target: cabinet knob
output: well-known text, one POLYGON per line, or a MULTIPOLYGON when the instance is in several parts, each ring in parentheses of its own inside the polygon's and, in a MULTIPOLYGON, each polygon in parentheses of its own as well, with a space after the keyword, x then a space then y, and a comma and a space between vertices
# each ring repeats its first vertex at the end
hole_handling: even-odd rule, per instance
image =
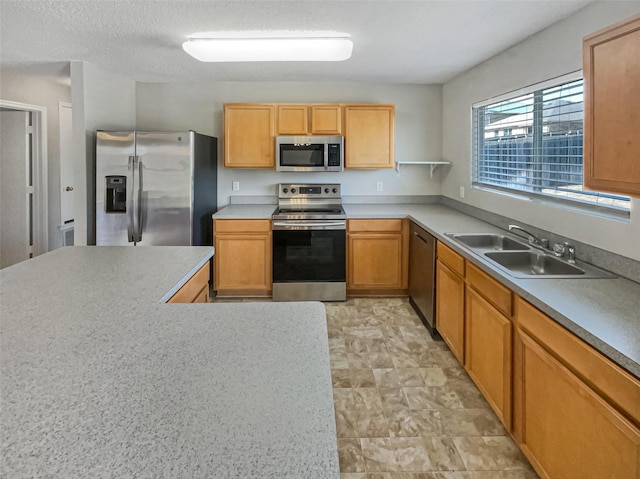
POLYGON ((68 185, 65 189, 65 191, 73 191, 73 187, 69 186, 68 185))

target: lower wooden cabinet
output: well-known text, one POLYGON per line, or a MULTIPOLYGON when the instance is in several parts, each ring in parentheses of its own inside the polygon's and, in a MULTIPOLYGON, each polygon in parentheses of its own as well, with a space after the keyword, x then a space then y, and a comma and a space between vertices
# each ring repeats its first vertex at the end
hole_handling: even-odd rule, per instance
POLYGON ((512 305, 512 292, 447 246, 438 242, 438 259, 436 267, 436 328, 455 356, 459 360, 507 429, 511 430, 512 416, 512 323, 511 319, 512 305))
POLYGON ((367 295, 384 294, 393 294, 406 295, 408 288, 408 219, 377 219, 375 220, 349 220, 347 235, 347 292, 367 295))
POLYGON ((270 296, 272 289, 272 261, 271 220, 249 220, 221 219, 214 221, 214 289, 219 296, 270 296))
MULTIPOLYGON (((464 316, 465 310, 464 306, 465 284, 464 279, 458 275, 448 267, 442 261, 438 260, 436 266, 436 328, 460 363, 464 364, 464 316)), ((439 251, 441 250, 440 244, 438 245, 439 251)))
POLYGON ((168 301, 168 303, 209 303, 209 297, 210 262, 206 261, 208 262, 200 268, 197 273, 184 284, 168 301))
POLYGON ((465 366, 467 371, 507 429, 511 429, 512 379, 512 324, 510 320, 472 288, 467 286, 466 290, 465 319, 465 366))
POLYGON ((614 478, 619 479, 638 479, 640 475, 640 431, 526 333, 521 331, 522 350, 521 365, 522 394, 521 415, 522 427, 521 448, 542 478, 557 479, 573 478, 588 479, 614 478))

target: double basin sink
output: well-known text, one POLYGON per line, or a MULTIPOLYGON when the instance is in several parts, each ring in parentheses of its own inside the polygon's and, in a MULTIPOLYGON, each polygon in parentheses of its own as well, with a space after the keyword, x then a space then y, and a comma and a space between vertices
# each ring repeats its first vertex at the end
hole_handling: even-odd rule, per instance
POLYGON ((479 233, 475 234, 461 234, 447 233, 447 235, 476 254, 482 256, 513 277, 526 278, 615 278, 613 274, 589 264, 577 261, 572 263, 553 254, 531 246, 519 238, 502 234, 479 233))

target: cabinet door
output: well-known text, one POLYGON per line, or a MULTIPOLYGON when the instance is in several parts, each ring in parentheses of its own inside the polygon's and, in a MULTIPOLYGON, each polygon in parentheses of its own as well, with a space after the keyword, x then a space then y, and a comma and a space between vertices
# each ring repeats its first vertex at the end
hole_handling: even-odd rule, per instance
POLYGON ((436 268, 436 328, 459 361, 464 364, 464 299, 465 285, 464 280, 452 271, 446 266, 438 260, 436 268))
POLYGON ((524 332, 520 330, 522 357, 523 405, 522 409, 523 435, 521 447, 542 478, 555 479, 575 478, 588 479, 614 478, 619 479, 638 479, 640 475, 640 431, 621 416, 589 388, 524 332))
POLYGON ((275 168, 275 142, 274 138, 275 106, 266 104, 226 104, 224 108, 224 167, 247 168, 275 168))
POLYGON ((210 268, 210 262, 208 262, 197 271, 168 301, 170 303, 192 303, 209 302, 209 290, 210 268))
POLYGON ((512 363, 512 323, 473 289, 467 286, 466 290, 465 339, 465 366, 469 374, 509 431, 511 427, 512 363))
POLYGON ((394 152, 395 148, 394 141, 395 134, 394 130, 395 114, 395 109, 393 105, 346 105, 345 110, 345 168, 391 168, 395 167, 394 152))
POLYGON ((340 105, 311 105, 311 134, 318 135, 342 135, 342 109, 340 105))
POLYGON ((234 219, 216 219, 214 223, 214 288, 220 296, 229 295, 269 295, 272 288, 272 260, 271 221, 259 219, 246 220, 234 219))
POLYGON ((355 234, 349 235, 348 246, 348 289, 400 289, 407 286, 403 276, 402 259, 403 242, 401 234, 373 233, 369 234, 355 234))
POLYGON ((277 135, 306 135, 308 132, 308 109, 307 105, 277 105, 277 135))
POLYGON ((250 295, 268 295, 272 288, 271 263, 271 235, 259 234, 220 234, 215 236, 214 275, 215 290, 221 295, 231 295, 235 294, 250 295))
POLYGON ((584 94, 585 117, 584 132, 584 186, 593 189, 640 196, 640 117, 638 113, 640 99, 640 15, 589 36, 585 38, 583 48, 584 94))

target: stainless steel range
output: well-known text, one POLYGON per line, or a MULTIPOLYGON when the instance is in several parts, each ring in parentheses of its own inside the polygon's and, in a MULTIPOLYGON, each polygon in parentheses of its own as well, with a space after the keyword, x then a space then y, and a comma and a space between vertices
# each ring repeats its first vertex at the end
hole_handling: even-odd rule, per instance
POLYGON ((305 300, 342 301, 346 300, 346 215, 342 207, 341 188, 339 184, 278 184, 278 207, 272 217, 273 243, 273 300, 278 301, 301 301, 305 300))

